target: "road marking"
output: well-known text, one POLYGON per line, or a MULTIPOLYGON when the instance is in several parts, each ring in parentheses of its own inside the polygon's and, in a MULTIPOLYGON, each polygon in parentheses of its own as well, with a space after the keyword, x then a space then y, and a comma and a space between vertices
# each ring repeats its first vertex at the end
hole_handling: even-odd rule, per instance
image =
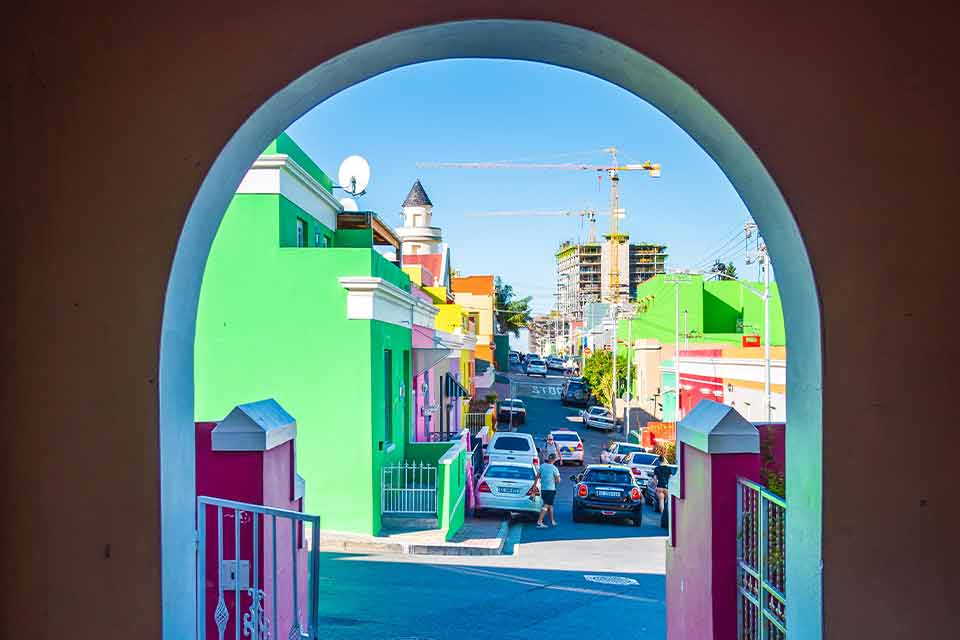
POLYGON ((594 575, 585 574, 584 577, 587 581, 603 584, 612 585, 630 586, 639 585, 639 582, 635 579, 622 576, 616 576, 594 575))

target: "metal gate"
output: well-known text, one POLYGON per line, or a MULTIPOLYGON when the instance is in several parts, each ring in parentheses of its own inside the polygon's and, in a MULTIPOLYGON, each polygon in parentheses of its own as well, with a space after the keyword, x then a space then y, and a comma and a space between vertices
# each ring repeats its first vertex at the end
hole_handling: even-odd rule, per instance
POLYGON ((319 547, 320 517, 298 512, 200 495, 197 499, 197 639, 204 640, 209 637, 262 640, 277 638, 312 640, 319 637, 319 547))
POLYGON ((402 461, 396 464, 382 467, 381 498, 381 514, 386 515, 403 515, 414 516, 437 515, 437 466, 411 461, 402 461))
POLYGON ((786 611, 785 562, 786 547, 785 538, 787 509, 785 500, 756 483, 740 478, 738 484, 738 640, 787 640, 786 611))

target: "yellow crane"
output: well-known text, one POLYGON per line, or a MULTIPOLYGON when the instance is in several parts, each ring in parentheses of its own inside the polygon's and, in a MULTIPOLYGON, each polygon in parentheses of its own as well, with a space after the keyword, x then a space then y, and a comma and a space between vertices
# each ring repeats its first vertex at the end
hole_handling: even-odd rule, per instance
POLYGON ((612 157, 609 165, 599 165, 583 163, 524 163, 502 162, 422 162, 415 165, 420 168, 462 168, 485 169, 525 169, 580 170, 606 173, 611 182, 611 214, 610 237, 611 241, 610 302, 619 303, 621 299, 619 247, 620 243, 619 220, 623 211, 619 205, 619 173, 626 171, 645 171, 651 177, 659 177, 661 173, 661 165, 651 162, 619 164, 617 148, 610 147, 603 150, 612 157))

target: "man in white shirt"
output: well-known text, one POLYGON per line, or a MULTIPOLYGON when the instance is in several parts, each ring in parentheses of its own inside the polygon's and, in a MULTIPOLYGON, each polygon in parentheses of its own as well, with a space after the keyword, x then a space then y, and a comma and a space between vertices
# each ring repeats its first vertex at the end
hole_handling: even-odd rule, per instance
POLYGON ((557 484, 560 480, 560 473, 554 463, 557 459, 556 453, 549 453, 546 462, 540 465, 540 472, 541 493, 544 505, 539 515, 537 526, 539 528, 548 528, 544 521, 545 515, 549 514, 551 525, 556 526, 553 506, 557 490, 557 484))

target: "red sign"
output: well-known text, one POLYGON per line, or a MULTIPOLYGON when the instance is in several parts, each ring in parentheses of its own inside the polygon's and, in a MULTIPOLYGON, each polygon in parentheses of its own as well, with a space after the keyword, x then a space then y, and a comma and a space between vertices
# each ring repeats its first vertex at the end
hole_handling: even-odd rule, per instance
POLYGON ((583 350, 583 353, 587 355, 589 355, 593 352, 592 351, 589 347, 585 347, 583 350))
POLYGON ((761 337, 758 335, 743 335, 742 338, 742 347, 757 347, 761 346, 761 337))

